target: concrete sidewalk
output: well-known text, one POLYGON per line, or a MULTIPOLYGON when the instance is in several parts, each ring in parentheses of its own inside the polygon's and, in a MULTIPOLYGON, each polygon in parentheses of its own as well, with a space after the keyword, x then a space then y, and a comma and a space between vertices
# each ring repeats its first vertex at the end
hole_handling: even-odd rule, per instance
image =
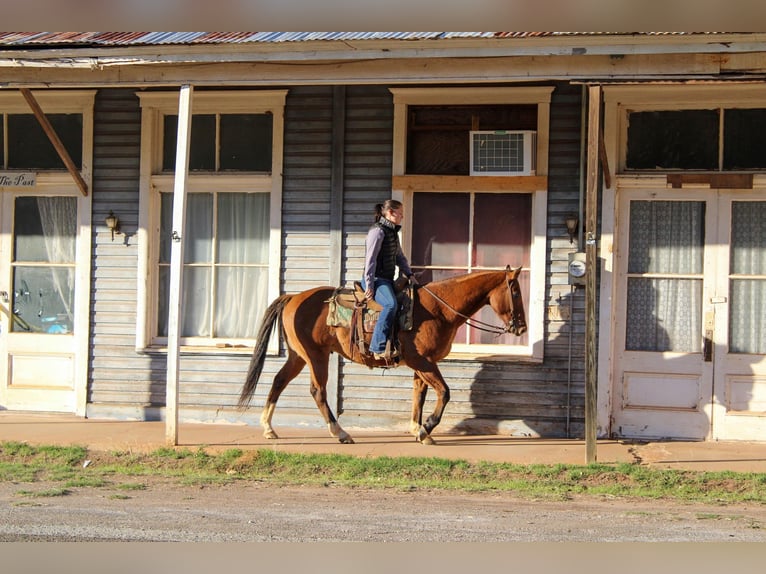
MULTIPOLYGON (((267 448, 285 452, 332 453, 359 456, 400 456, 429 457, 524 464, 585 464, 585 441, 577 439, 544 439, 491 435, 473 435, 435 434, 436 446, 419 445, 408 433, 347 429, 356 443, 344 446, 322 429, 276 428, 281 437, 275 441, 263 438, 260 427, 236 424, 201 424, 181 423, 178 428, 178 446, 191 449, 224 450, 230 448, 252 449, 267 448)), ((93 450, 148 452, 166 445, 164 422, 125 421, 89 419, 68 415, 13 412, 3 411, 0 415, 0 441, 18 441, 32 444, 81 445, 93 450)), ((661 442, 635 443, 611 440, 599 440, 597 446, 597 460, 602 463, 635 462, 657 468, 766 473, 766 443, 738 442, 661 442)))

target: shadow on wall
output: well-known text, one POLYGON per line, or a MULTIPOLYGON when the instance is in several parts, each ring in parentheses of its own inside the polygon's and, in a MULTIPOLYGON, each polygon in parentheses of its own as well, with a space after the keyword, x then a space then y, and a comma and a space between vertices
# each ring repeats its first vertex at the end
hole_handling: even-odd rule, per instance
POLYGON ((523 437, 578 438, 583 434, 584 422, 584 323, 576 318, 581 317, 584 305, 584 288, 562 294, 555 305, 550 306, 546 313, 544 364, 532 364, 523 361, 513 362, 504 357, 502 361, 486 361, 471 382, 465 416, 452 426, 452 431, 464 434, 494 434, 523 437))

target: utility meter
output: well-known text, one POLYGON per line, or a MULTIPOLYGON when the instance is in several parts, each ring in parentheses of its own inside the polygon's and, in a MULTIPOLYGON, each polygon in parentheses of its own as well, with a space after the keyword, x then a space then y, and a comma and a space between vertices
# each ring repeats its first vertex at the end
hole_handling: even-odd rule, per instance
POLYGON ((585 252, 571 252, 569 255, 568 271, 569 283, 571 285, 585 285, 586 265, 586 256, 585 252))

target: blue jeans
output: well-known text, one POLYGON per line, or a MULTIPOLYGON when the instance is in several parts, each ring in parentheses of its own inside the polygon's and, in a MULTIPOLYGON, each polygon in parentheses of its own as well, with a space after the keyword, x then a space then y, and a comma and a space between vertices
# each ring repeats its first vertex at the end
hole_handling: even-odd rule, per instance
MULTIPOLYGON (((370 345, 370 352, 375 353, 384 353, 387 341, 390 336, 393 324, 396 317, 397 307, 397 301, 393 281, 379 278, 375 278, 374 287, 375 294, 374 297, 375 301, 383 307, 381 311, 373 332, 370 345)), ((366 289, 365 281, 362 278, 362 286, 366 289)))

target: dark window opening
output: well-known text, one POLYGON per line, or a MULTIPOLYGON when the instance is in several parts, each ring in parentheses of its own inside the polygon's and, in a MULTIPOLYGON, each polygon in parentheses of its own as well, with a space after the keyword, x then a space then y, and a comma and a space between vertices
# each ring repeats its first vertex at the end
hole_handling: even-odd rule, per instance
POLYGON ((629 116, 626 169, 656 170, 669 169, 718 170, 719 110, 681 110, 679 111, 663 111, 631 112, 629 116))
MULTIPOLYGON (((66 169, 65 165, 37 119, 33 114, 8 114, 7 119, 7 169, 66 169)), ((77 168, 82 168, 83 123, 81 114, 47 114, 47 118, 77 168)))
POLYGON ((766 168, 766 109, 727 109, 724 113, 724 137, 723 170, 731 170, 761 169, 766 168))
MULTIPOLYGON (((237 171, 270 172, 272 164, 272 139, 273 123, 271 114, 223 114, 219 116, 196 114, 192 116, 189 167, 190 171, 237 171), (221 149, 216 150, 217 141, 221 149)), ((175 167, 178 119, 177 115, 166 115, 164 119, 163 162, 163 171, 173 171, 175 167)))

